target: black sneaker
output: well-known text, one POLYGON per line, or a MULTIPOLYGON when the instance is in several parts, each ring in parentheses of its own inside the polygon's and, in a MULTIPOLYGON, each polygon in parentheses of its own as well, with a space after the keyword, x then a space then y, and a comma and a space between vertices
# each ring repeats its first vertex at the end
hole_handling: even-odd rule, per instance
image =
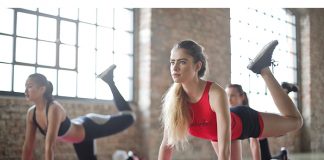
POLYGON ((294 92, 298 92, 299 89, 297 85, 290 83, 286 82, 282 82, 281 85, 282 88, 287 90, 287 93, 294 92))
POLYGON ((281 158, 280 156, 281 160, 288 160, 288 153, 286 149, 282 149, 284 150, 281 150, 281 158))
POLYGON ((271 60, 273 52, 276 46, 278 45, 278 41, 277 40, 273 40, 262 48, 262 49, 258 54, 250 63, 247 67, 247 68, 251 70, 255 73, 260 74, 261 70, 266 67, 269 67, 271 64, 271 60))
POLYGON ((112 83, 113 81, 113 72, 116 67, 116 66, 117 65, 113 64, 100 74, 96 77, 99 78, 100 78, 107 83, 112 83))
POLYGON ((272 157, 272 159, 279 160, 288 160, 288 152, 286 148, 284 147, 282 147, 281 150, 280 154, 276 156, 272 157))

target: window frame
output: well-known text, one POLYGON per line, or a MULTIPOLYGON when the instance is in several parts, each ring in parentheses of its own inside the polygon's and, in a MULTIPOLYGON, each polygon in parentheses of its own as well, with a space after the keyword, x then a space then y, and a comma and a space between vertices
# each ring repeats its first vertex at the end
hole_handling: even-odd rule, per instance
MULTIPOLYGON (((0 90, 0 96, 24 97, 24 93, 15 91, 14 84, 15 66, 17 65, 26 66, 30 66, 34 68, 34 73, 37 73, 37 68, 48 69, 54 69, 56 72, 56 85, 52 87, 56 87, 56 93, 52 93, 54 97, 60 99, 85 100, 108 101, 113 99, 103 99, 99 98, 96 91, 98 86, 94 84, 95 90, 93 97, 95 98, 84 98, 79 96, 78 89, 78 58, 80 46, 78 43, 79 29, 80 23, 86 23, 79 20, 80 9, 78 7, 78 16, 75 20, 59 16, 60 8, 54 8, 58 10, 57 15, 53 15, 40 12, 41 7, 35 10, 31 10, 22 8, 7 8, 13 10, 13 30, 12 34, 9 34, 0 32, 0 36, 1 35, 12 37, 13 41, 12 44, 12 62, 0 62, 2 64, 7 64, 11 65, 12 72, 11 75, 11 91, 0 90), (35 55, 35 63, 31 64, 32 63, 18 62, 16 60, 16 49, 17 38, 24 38, 33 40, 36 44, 35 55), (17 35, 17 13, 23 13, 30 14, 36 17, 36 37, 34 38, 22 36, 17 35), (70 71, 75 72, 76 76, 75 88, 76 90, 74 96, 65 96, 59 95, 59 90, 58 92, 59 84, 57 83, 59 80, 59 70, 70 71), (54 66, 43 65, 37 64, 38 60, 38 44, 40 41, 54 43, 56 48, 55 55, 56 61, 54 66), (48 18, 52 18, 56 20, 56 40, 52 41, 40 39, 38 38, 39 26, 39 18, 40 16, 48 18), (70 22, 75 23, 76 29, 76 38, 75 45, 61 43, 58 39, 60 32, 60 22, 64 20, 70 22), (59 66, 59 56, 60 52, 58 48, 61 44, 72 46, 76 49, 75 54, 75 66, 73 69, 69 68, 64 68, 59 66)), ((114 57, 119 55, 115 54, 121 54, 129 57, 132 63, 131 67, 129 71, 130 75, 127 75, 125 78, 129 83, 128 91, 129 97, 128 101, 134 101, 135 95, 134 96, 135 72, 134 70, 135 66, 135 57, 136 53, 135 46, 135 39, 136 33, 135 18, 136 10, 131 8, 123 8, 132 12, 132 31, 128 31, 116 28, 115 24, 115 8, 113 8, 113 26, 110 27, 111 31, 115 34, 116 30, 131 34, 132 46, 132 53, 117 53, 114 44, 113 44, 112 53, 108 52, 114 57)), ((98 27, 103 27, 110 28, 108 27, 99 25, 97 20, 93 25, 95 28, 96 37, 97 33, 98 27)), ((97 46, 94 48, 95 52, 94 58, 96 59, 97 55, 97 46)), ((98 10, 96 7, 96 18, 98 18, 98 10)), ((116 39, 113 39, 111 43, 116 43, 116 39)), ((98 72, 96 69, 95 74, 99 74, 98 72)), ((95 68, 99 64, 95 63, 95 68)), ((96 84, 97 78, 94 79, 96 84)), ((115 64, 115 60, 113 60, 113 64, 115 64)))

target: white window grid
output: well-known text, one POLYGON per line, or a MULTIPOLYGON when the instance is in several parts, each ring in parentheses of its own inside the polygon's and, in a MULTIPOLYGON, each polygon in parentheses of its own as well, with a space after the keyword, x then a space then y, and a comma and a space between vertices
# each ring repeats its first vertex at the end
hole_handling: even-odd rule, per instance
POLYGON ((0 18, 2 21, 0 28, 0 49, 2 52, 0 55, 0 71, 2 79, 0 86, 0 95, 23 95, 25 88, 25 82, 28 76, 33 73, 43 73, 53 84, 54 88, 53 95, 60 97, 110 100, 113 98, 109 87, 96 77, 100 73, 112 64, 117 64, 114 79, 117 86, 126 100, 133 100, 134 60, 134 9, 110 8, 105 9, 53 8, 2 8, 0 11, 0 18))

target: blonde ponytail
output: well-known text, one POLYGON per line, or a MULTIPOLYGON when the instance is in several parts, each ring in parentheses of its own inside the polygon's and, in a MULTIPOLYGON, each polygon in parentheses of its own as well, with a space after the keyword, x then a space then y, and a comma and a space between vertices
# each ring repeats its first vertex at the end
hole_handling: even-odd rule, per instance
POLYGON ((178 83, 174 83, 169 89, 163 98, 162 103, 163 109, 162 107, 162 112, 161 119, 162 117, 162 122, 166 131, 168 139, 167 144, 173 147, 174 147, 178 148, 179 144, 183 147, 187 141, 188 131, 189 126, 191 121, 191 117, 189 108, 187 104, 187 95, 183 89, 182 85, 178 83))

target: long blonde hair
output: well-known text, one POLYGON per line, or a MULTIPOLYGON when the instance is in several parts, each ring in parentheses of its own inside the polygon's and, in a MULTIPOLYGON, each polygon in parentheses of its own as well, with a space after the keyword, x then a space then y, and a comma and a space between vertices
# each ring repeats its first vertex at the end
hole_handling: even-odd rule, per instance
POLYGON ((181 146, 184 146, 184 143, 187 142, 187 138, 189 125, 191 121, 191 118, 190 111, 187 105, 187 95, 184 90, 181 84, 179 83, 174 83, 169 89, 163 98, 162 120, 164 125, 164 129, 165 129, 168 136, 168 139, 167 144, 173 146, 171 147, 178 146, 178 145, 180 141, 181 146))
MULTIPOLYGON (((161 116, 162 122, 168 138, 167 140, 167 144, 173 147, 178 148, 179 144, 182 148, 186 144, 188 135, 188 129, 192 119, 191 116, 191 111, 188 105, 188 97, 181 84, 182 83, 174 83, 168 90, 164 96, 162 100, 162 112, 161 116)), ((206 64, 206 58, 203 52, 202 46, 191 40, 186 40, 180 42, 174 46, 171 52, 178 48, 182 48, 187 50, 187 53, 193 57, 195 64, 199 61, 202 62, 201 68, 198 72, 198 76, 200 77, 204 76, 207 67, 206 64)))

